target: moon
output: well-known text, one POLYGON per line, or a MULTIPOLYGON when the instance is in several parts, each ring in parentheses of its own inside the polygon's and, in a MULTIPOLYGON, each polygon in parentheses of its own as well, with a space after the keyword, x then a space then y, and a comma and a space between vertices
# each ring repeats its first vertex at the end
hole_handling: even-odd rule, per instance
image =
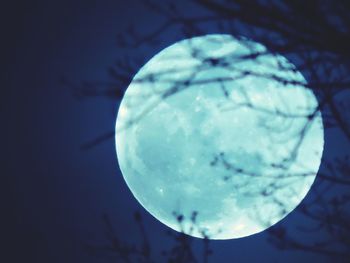
POLYGON ((324 132, 321 115, 315 95, 307 86, 306 80, 293 64, 283 56, 269 52, 264 45, 242 37, 238 38, 224 34, 213 34, 186 39, 175 43, 157 53, 139 70, 128 87, 119 107, 116 123, 116 147, 119 166, 126 183, 137 200, 147 211, 166 226, 194 237, 214 239, 228 239, 241 238, 264 231, 284 218, 300 204, 312 186, 320 165, 324 142, 324 132))

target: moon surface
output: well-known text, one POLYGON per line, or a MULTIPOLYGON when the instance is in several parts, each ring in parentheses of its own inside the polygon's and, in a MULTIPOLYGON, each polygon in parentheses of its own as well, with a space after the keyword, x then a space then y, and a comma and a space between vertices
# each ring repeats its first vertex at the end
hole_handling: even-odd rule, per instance
POLYGON ((321 114, 318 110, 318 103, 312 91, 305 87, 307 82, 295 66, 283 56, 270 53, 263 45, 244 38, 216 34, 196 37, 180 41, 162 50, 147 62, 137 73, 130 84, 119 107, 116 125, 116 148, 119 165, 126 183, 135 197, 149 213, 168 227, 195 237, 215 239, 229 239, 245 237, 262 231, 277 223, 296 208, 309 191, 318 171, 323 151, 324 134, 321 114))

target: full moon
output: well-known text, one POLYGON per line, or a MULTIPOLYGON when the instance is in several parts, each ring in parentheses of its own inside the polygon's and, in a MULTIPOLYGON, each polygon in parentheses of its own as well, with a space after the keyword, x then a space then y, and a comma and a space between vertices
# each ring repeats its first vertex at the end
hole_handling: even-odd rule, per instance
POLYGON ((116 148, 119 165, 124 178, 133 195, 146 210, 162 223, 175 230, 195 237, 214 239, 230 239, 244 237, 263 231, 283 219, 301 203, 313 184, 321 162, 324 140, 322 119, 317 100, 304 78, 294 65, 283 56, 270 52, 261 44, 245 38, 237 38, 230 35, 213 34, 182 40, 162 50, 148 61, 137 73, 127 89, 119 107, 116 124, 116 148))

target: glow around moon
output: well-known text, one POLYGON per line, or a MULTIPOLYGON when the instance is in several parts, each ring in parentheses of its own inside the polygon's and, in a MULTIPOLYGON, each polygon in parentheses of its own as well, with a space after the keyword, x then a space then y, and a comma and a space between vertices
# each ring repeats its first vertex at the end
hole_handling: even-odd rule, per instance
POLYGON ((118 160, 124 179, 135 197, 145 209, 161 222, 175 230, 197 237, 207 236, 211 239, 228 239, 244 237, 260 232, 275 224, 296 208, 308 192, 318 171, 323 149, 323 130, 321 114, 317 109, 318 103, 313 93, 304 87, 305 79, 286 58, 266 52, 266 48, 260 44, 244 39, 238 39, 228 35, 206 35, 177 42, 157 54, 140 69, 129 86, 120 105, 116 125, 116 144, 118 160))

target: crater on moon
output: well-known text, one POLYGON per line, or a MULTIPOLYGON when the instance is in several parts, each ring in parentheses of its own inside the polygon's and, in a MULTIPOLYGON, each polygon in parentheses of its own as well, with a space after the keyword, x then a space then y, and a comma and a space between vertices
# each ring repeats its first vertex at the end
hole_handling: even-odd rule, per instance
POLYGON ((246 39, 238 39, 228 35, 206 35, 180 41, 159 52, 140 69, 129 86, 120 105, 116 125, 116 144, 118 160, 124 179, 135 197, 145 209, 161 222, 175 230, 197 237, 207 236, 211 239, 228 239, 244 237, 263 231, 282 219, 301 202, 309 190, 319 169, 323 148, 323 127, 317 101, 312 91, 304 87, 306 80, 284 56, 269 54, 263 45, 246 39), (255 59, 242 59, 251 53, 262 53, 255 59), (174 215, 184 215, 181 221, 174 215), (197 217, 191 219, 194 211, 197 217))

